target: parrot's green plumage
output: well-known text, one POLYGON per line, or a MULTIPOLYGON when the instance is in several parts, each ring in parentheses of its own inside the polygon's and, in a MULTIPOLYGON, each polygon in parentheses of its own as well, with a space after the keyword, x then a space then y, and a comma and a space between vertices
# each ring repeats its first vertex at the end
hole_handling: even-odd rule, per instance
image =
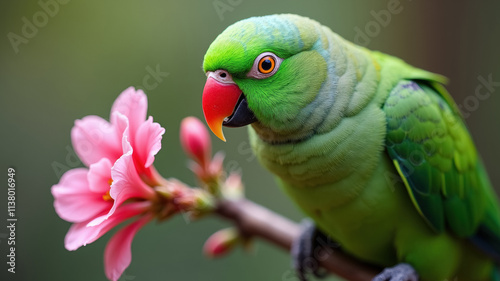
POLYGON ((225 70, 241 90, 257 120, 248 128, 252 146, 261 163, 276 176, 284 190, 318 226, 323 231, 337 241, 346 252, 362 260, 382 266, 391 266, 401 262, 409 263, 416 269, 422 281, 458 280, 465 281, 494 280, 495 258, 500 257, 500 213, 497 200, 475 147, 454 102, 444 88, 445 78, 413 67, 394 57, 353 45, 314 20, 294 15, 273 15, 251 18, 235 23, 218 36, 206 53, 203 65, 205 72, 225 70), (259 54, 271 52, 281 63, 273 75, 255 76, 256 71, 267 71, 271 66, 269 61, 262 63, 255 61, 259 54))

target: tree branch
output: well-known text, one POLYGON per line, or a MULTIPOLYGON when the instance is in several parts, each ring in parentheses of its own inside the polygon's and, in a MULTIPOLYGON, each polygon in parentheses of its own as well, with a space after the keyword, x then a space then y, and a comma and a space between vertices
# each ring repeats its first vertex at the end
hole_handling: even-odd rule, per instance
MULTIPOLYGON (((294 240, 299 237, 301 230, 299 225, 286 218, 250 201, 245 199, 235 201, 221 201, 216 210, 219 215, 234 222, 239 228, 243 235, 254 236, 260 237, 289 251, 294 240)), ((350 257, 340 251, 325 251, 328 255, 321 255, 322 258, 318 260, 321 266, 330 272, 351 281, 371 281, 377 273, 376 269, 350 257)))

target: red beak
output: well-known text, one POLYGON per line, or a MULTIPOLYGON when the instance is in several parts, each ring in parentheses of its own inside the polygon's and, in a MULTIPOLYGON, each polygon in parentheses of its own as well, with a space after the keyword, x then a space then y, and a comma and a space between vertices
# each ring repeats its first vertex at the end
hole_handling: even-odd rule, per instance
POLYGON ((210 75, 208 77, 203 91, 202 104, 204 114, 207 124, 214 134, 222 140, 226 141, 222 130, 222 126, 225 118, 231 116, 237 104, 242 92, 235 83, 225 83, 218 81, 210 75))

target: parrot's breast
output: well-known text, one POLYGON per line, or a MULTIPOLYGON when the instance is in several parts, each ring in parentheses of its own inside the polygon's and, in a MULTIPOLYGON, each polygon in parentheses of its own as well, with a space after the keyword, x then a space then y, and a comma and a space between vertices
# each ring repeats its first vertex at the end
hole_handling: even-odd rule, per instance
POLYGON ((262 164, 286 183, 297 188, 313 188, 326 185, 334 187, 336 195, 321 199, 317 204, 331 206, 340 204, 358 195, 372 176, 384 147, 386 126, 385 117, 381 109, 375 106, 369 106, 358 114, 348 118, 344 118, 335 129, 323 134, 315 135, 302 142, 285 144, 270 144, 260 139, 253 129, 249 129, 251 142, 255 152, 262 164))
POLYGON ((391 217, 419 219, 411 203, 403 186, 392 186, 391 176, 398 176, 383 149, 385 126, 384 115, 375 107, 369 107, 354 117, 345 120, 330 134, 316 136, 302 143, 282 145, 272 145, 262 142, 255 133, 250 133, 252 144, 261 163, 277 176, 283 189, 307 215, 313 219, 319 227, 352 254, 366 261, 382 265, 395 263, 397 259, 394 252, 386 250, 392 248, 393 238, 396 222, 386 220, 391 217))

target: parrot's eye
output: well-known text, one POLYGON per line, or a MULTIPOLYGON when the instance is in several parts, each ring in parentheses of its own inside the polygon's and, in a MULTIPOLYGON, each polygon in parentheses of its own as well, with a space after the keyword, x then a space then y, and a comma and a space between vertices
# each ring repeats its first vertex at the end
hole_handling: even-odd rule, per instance
POLYGON ((259 72, 264 73, 262 74, 267 74, 273 71, 273 70, 275 66, 275 61, 273 57, 271 56, 266 56, 262 58, 261 58, 259 62, 258 67, 259 72))
POLYGON ((252 68, 246 76, 259 79, 263 79, 271 76, 275 74, 279 68, 280 65, 283 59, 270 52, 264 52, 258 56, 255 60, 252 68))

